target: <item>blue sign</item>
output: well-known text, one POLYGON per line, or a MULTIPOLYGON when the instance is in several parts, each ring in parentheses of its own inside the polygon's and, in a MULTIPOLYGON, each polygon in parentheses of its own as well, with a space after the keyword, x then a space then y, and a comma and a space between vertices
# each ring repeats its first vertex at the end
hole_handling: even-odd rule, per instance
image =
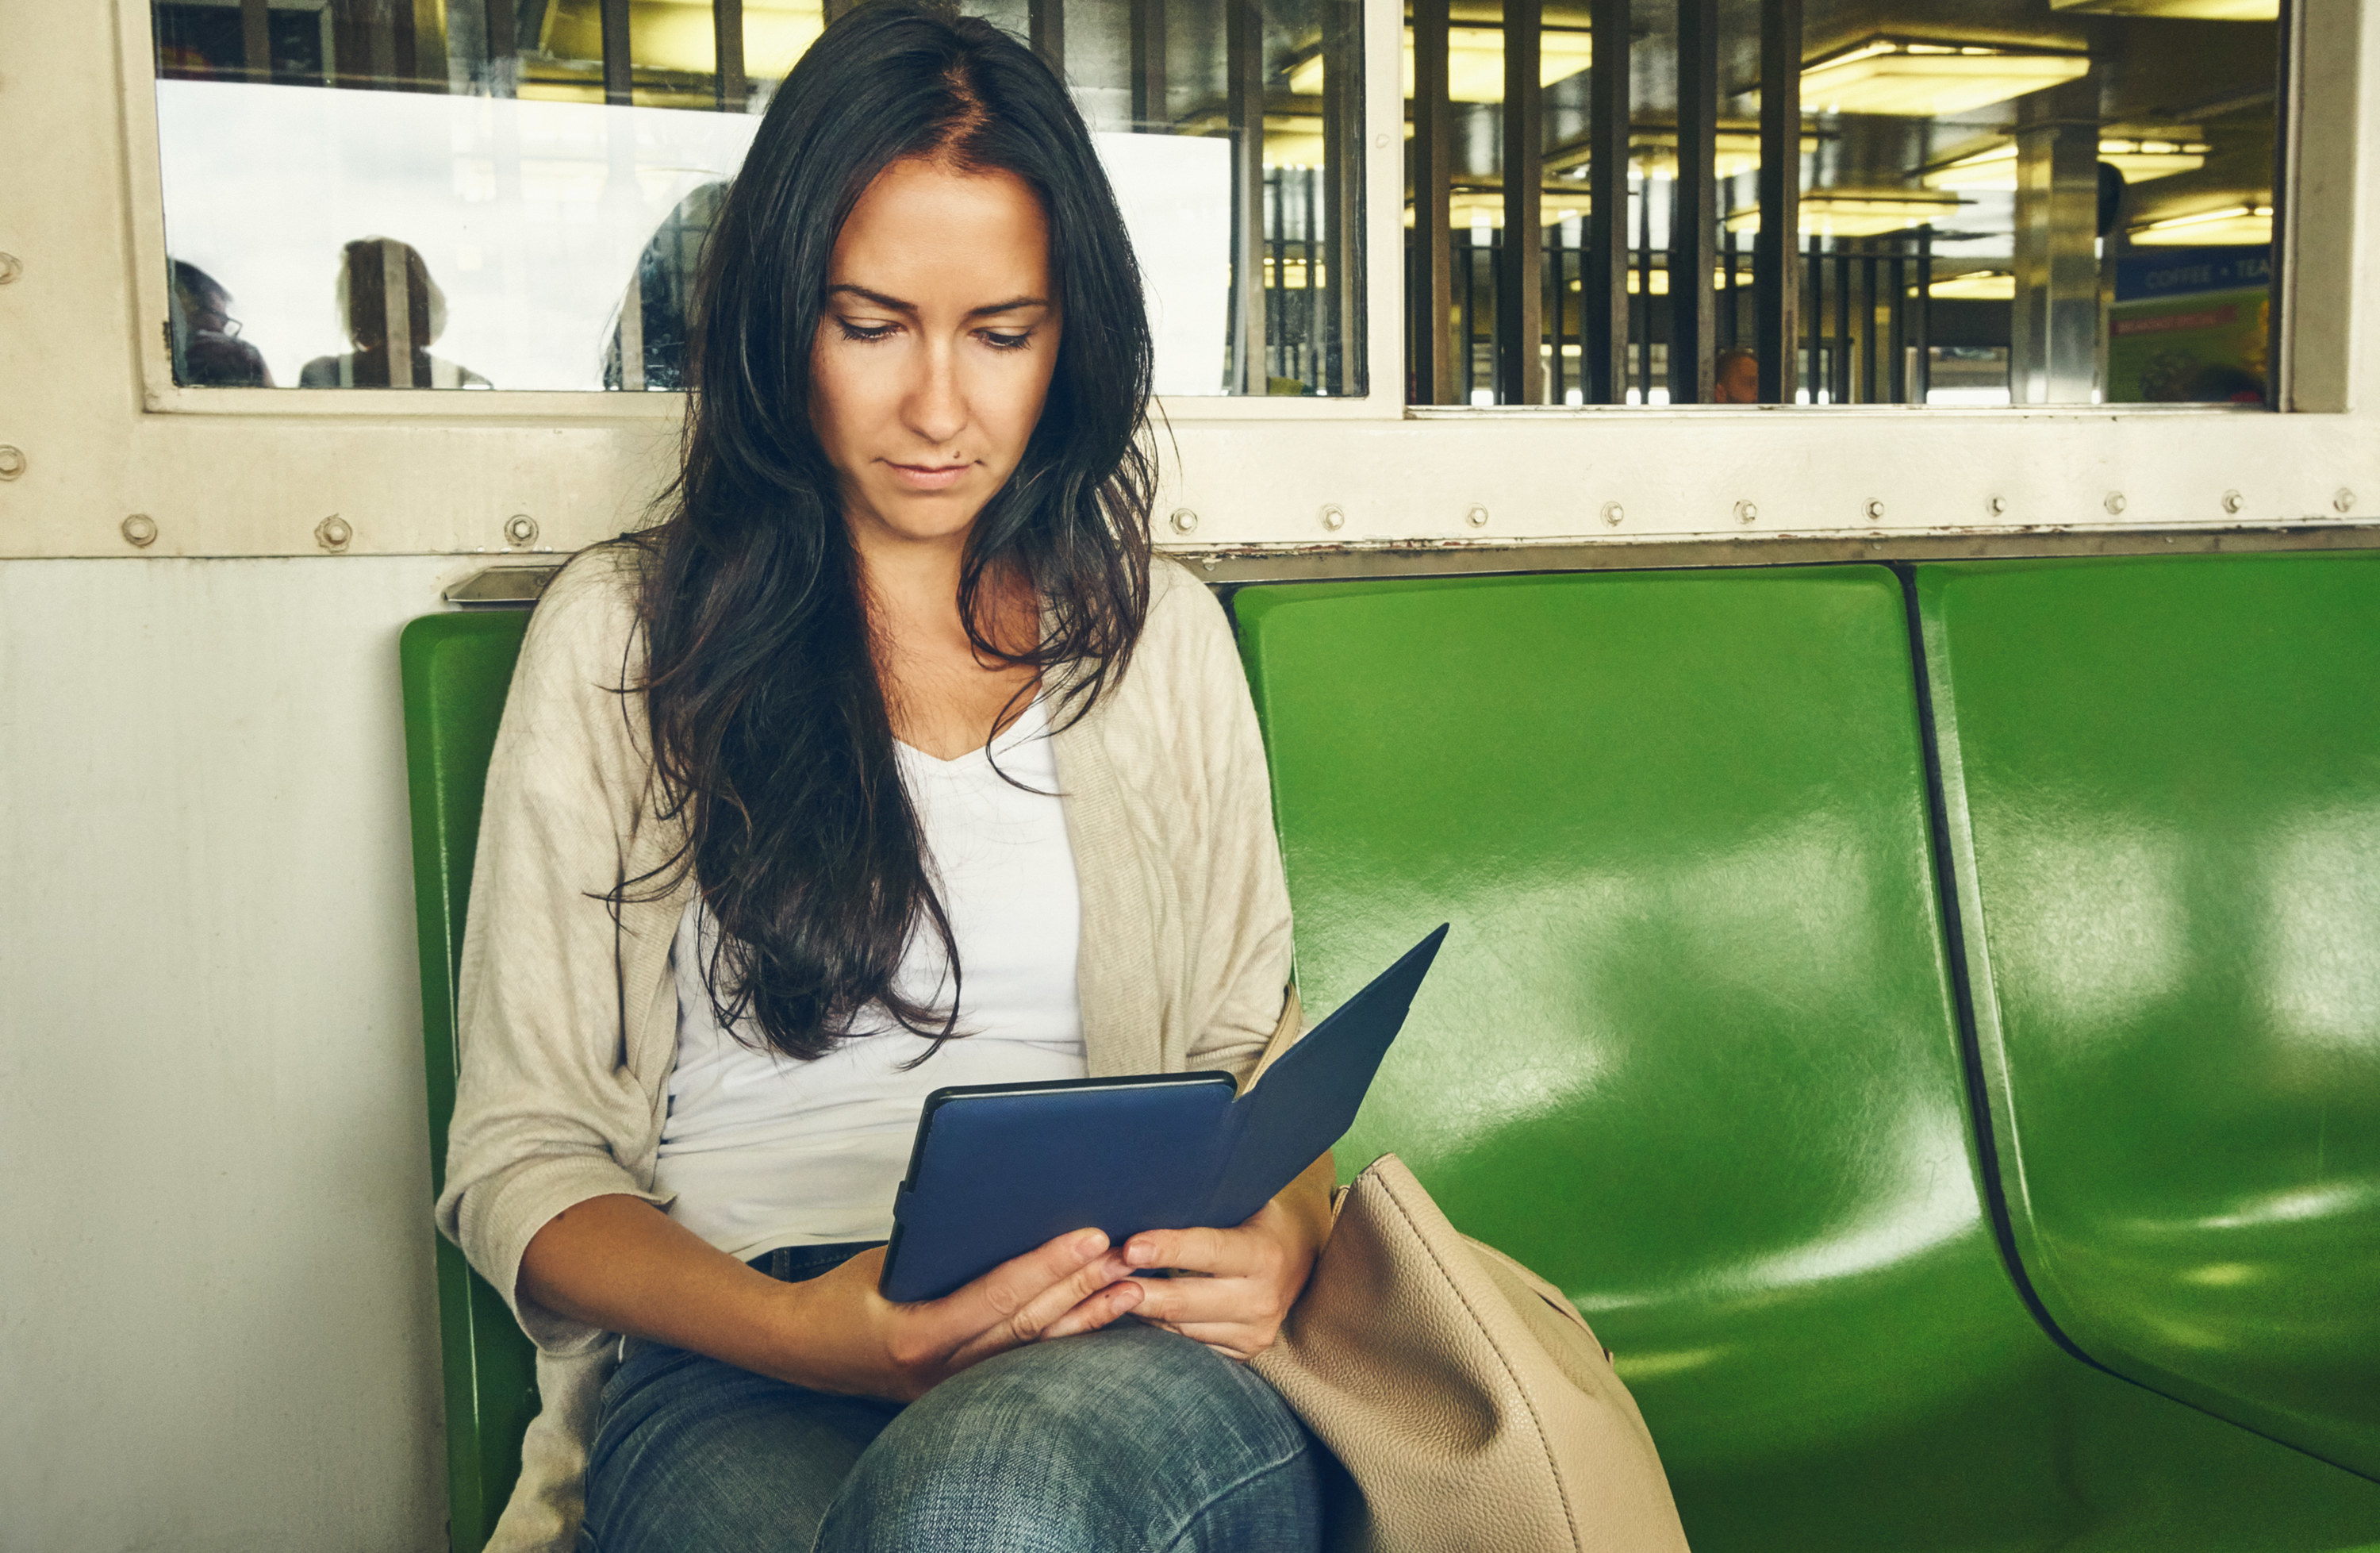
POLYGON ((2115 291, 2116 301, 2142 300, 2269 287, 2271 250, 2267 244, 2139 250, 2118 261, 2115 291))

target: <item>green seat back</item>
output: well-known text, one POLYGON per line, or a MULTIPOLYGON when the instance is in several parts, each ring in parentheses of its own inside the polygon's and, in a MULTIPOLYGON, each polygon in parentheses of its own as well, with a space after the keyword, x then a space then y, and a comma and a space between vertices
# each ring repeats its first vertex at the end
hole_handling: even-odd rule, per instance
MULTIPOLYGON (((457 975, 486 771, 528 612, 508 611, 429 616, 407 624, 400 642, 434 1192, 443 1186, 447 1136, 459 1067, 456 1022, 457 975)), ((498 1293, 469 1269, 460 1253, 441 1237, 435 1248, 444 1386, 451 1546, 459 1553, 477 1553, 491 1533, 518 1475, 521 1437, 537 1407, 532 1349, 498 1293)))
POLYGON ((1454 929, 1340 1157, 1346 1171, 1390 1149, 1404 1156, 1458 1225, 1513 1253, 1565 1288, 1612 1348, 1659 1444, 1696 1550, 2341 1547, 2380 1525, 2380 1493, 2347 1474, 2111 1378, 2062 1354, 2023 1307, 1984 1209, 1936 881, 1908 618, 1899 579, 1882 567, 1257 586, 1233 600, 1267 739, 1297 929, 1299 979, 1315 1014, 1328 1010, 1441 918, 1454 929))
POLYGON ((2366 553, 1925 566, 1918 576, 1955 860, 1967 886, 1961 917, 1998 1134, 2009 1141, 2008 1205, 2023 1264, 2051 1315, 2082 1350, 2125 1376, 2380 1477, 2380 555, 2366 553))

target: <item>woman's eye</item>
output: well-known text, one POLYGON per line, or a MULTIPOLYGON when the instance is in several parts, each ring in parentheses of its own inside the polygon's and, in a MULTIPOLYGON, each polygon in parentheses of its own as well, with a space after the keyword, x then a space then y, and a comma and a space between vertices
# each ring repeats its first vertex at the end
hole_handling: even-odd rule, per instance
POLYGON ((844 337, 849 340, 860 342, 878 341, 888 337, 898 329, 898 324, 890 323, 874 326, 857 324, 845 320, 837 319, 837 323, 844 337))
POLYGON ((1019 350, 1028 345, 1032 336, 1029 332, 1011 334, 986 332, 980 336, 990 346, 1000 350, 1019 350))

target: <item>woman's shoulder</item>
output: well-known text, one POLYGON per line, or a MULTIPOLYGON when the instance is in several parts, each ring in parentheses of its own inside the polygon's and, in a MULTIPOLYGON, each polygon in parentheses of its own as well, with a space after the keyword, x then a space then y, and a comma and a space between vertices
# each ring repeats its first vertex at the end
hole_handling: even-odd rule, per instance
POLYGON ((1232 631, 1220 602, 1196 573, 1179 561, 1159 554, 1151 558, 1148 610, 1139 650, 1145 652, 1153 646, 1164 651, 1207 648, 1220 636, 1228 641, 1232 631))
POLYGON ((640 655, 642 593, 651 556, 647 546, 631 537, 592 545, 571 557, 546 585, 535 606, 524 652, 544 661, 599 667, 618 678, 639 666, 631 661, 640 655))

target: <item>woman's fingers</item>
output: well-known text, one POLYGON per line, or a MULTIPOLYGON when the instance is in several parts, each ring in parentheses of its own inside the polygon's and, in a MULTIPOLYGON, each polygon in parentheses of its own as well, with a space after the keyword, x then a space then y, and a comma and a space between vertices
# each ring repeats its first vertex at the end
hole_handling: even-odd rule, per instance
POLYGON ((1197 1228, 1143 1231, 1130 1239, 1123 1249, 1125 1258, 1135 1268, 1171 1268, 1200 1272, 1220 1278, 1257 1276, 1269 1271, 1273 1249, 1268 1239, 1246 1229, 1228 1229, 1197 1228))
POLYGON ((1279 1291, 1269 1282, 1248 1278, 1177 1278, 1162 1279, 1136 1279, 1144 1288, 1136 1313, 1142 1317, 1178 1326, 1205 1323, 1278 1323, 1286 1307, 1273 1308, 1280 1300, 1279 1291))
POLYGON ((939 1313, 953 1339, 948 1351, 953 1369, 1038 1338, 1044 1330, 1096 1294, 1130 1276, 1122 1255, 1109 1250, 1104 1234, 1093 1229, 1075 1232, 1003 1265, 935 1305, 950 1307, 939 1313))
POLYGON ((1136 1308, 1143 1299, 1143 1281, 1126 1277, 1098 1290, 1042 1329, 1038 1340, 1049 1340, 1099 1329, 1136 1308))

